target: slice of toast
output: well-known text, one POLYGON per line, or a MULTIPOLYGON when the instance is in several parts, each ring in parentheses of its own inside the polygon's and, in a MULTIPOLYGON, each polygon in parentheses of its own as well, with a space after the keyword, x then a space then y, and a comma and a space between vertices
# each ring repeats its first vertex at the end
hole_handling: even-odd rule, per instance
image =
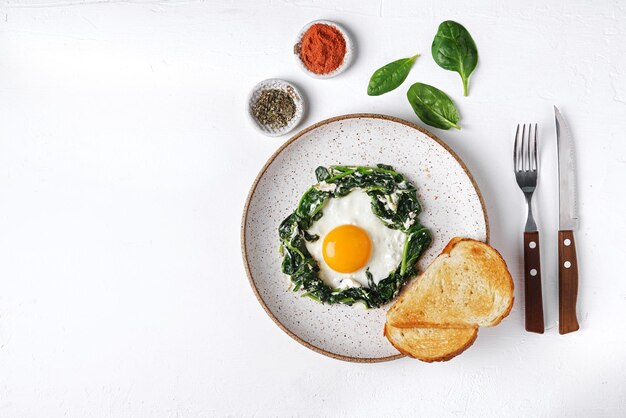
POLYGON ((396 328, 458 328, 496 325, 509 314, 513 304, 513 281, 504 260, 498 252, 487 244, 472 239, 462 238, 453 238, 422 275, 415 280, 403 293, 387 313, 387 323, 396 328))
POLYGON ((386 323, 384 331, 385 335, 394 347, 403 354, 427 362, 431 362, 446 361, 460 354, 473 344, 477 337, 478 331, 478 327, 452 328, 396 328, 386 323))

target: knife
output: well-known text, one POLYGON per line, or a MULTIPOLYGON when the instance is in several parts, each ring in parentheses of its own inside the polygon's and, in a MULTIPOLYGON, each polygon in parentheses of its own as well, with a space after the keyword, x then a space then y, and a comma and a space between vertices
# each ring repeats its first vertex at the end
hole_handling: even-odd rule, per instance
POLYGON ((555 112, 557 141, 559 185, 559 221, 558 244, 559 276, 559 333, 564 334, 578 330, 579 324, 577 319, 576 308, 578 289, 578 270, 574 232, 578 227, 579 219, 577 214, 576 201, 574 148, 573 139, 569 127, 557 107, 553 107, 555 112))

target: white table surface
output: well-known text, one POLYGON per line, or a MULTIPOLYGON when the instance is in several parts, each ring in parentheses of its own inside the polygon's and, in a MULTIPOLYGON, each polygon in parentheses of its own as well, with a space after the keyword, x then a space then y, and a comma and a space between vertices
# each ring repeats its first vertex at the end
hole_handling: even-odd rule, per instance
POLYGON ((296 415, 309 416, 624 416, 626 412, 626 311, 624 183, 626 175, 626 9, 620 1, 305 1, 163 1, 3 0, 0 7, 0 417, 175 417, 296 415), (502 252, 516 281, 516 303, 510 316, 497 328, 483 329, 473 347, 450 363, 428 364, 406 359, 380 364, 353 364, 327 358, 296 343, 276 326, 257 303, 244 273, 240 252, 240 216, 249 187, 263 163, 286 138, 265 138, 252 129, 245 115, 246 94, 257 81, 278 76, 296 83, 307 95, 311 109, 300 128, 334 115, 358 112, 385 113, 419 123, 404 96, 410 82, 423 81, 447 91, 460 108, 461 132, 432 130, 464 159, 480 186, 488 208, 493 245, 502 252), (577 236, 580 266, 579 332, 560 337, 557 330, 555 133, 551 105, 558 104, 574 130, 578 155, 581 226, 577 236), (546 334, 528 334, 523 329, 521 243, 525 209, 511 169, 511 150, 515 123, 529 121, 540 124, 541 179, 535 202, 542 241, 546 334), (302 73, 291 56, 292 40, 304 23, 321 18, 336 20, 351 29, 359 52, 350 70, 333 80, 315 80, 302 73), (459 76, 436 67, 428 50, 439 22, 454 18, 468 28, 479 47, 480 63, 471 80, 471 96, 462 98, 459 76), (371 72, 388 61, 422 52, 403 88, 373 99, 364 93, 371 72))

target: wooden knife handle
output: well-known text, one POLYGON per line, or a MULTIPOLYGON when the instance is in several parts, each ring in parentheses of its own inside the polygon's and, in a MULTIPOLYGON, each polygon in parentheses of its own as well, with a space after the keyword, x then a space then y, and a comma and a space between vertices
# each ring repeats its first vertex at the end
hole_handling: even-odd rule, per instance
POLYGON ((563 230, 558 232, 559 278, 559 330, 560 334, 564 334, 575 331, 579 329, 579 324, 577 319, 576 308, 578 289, 578 271, 576 250, 573 231, 569 230, 563 230))
POLYGON ((525 327, 528 332, 544 333, 544 320, 542 295, 541 272, 540 255, 539 234, 536 230, 535 232, 524 232, 524 260, 525 282, 525 327))

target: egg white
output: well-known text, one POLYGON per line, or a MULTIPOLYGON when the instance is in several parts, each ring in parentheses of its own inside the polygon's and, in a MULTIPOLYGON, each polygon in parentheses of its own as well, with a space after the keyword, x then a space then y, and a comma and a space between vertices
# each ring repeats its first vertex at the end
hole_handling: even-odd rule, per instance
POLYGON ((323 215, 318 221, 314 222, 308 232, 319 236, 318 241, 306 243, 307 249, 318 263, 320 268, 319 276, 324 283, 333 288, 342 288, 367 286, 366 270, 368 266, 375 283, 385 278, 400 264, 406 235, 400 231, 388 228, 371 210, 371 199, 363 190, 355 189, 346 196, 339 198, 332 198, 327 201, 322 209, 323 215), (334 271, 324 260, 322 247, 325 236, 336 227, 347 224, 355 225, 367 232, 372 246, 370 258, 364 267, 352 273, 342 273, 334 271))

